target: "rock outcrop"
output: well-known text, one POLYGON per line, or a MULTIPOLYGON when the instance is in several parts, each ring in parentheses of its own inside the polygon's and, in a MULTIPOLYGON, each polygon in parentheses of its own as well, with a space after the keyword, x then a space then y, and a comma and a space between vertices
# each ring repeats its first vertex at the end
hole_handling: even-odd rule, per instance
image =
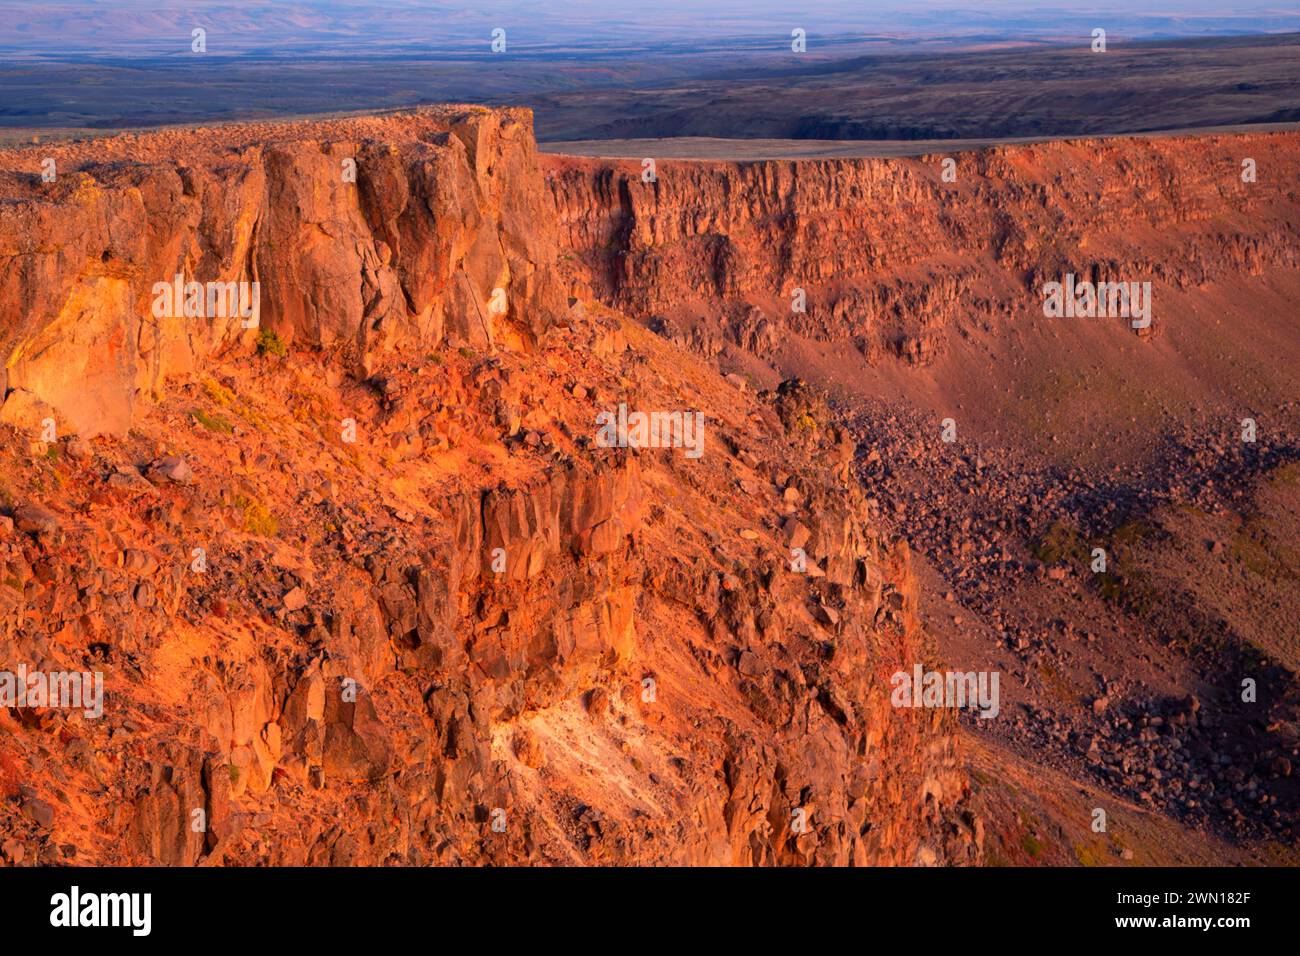
POLYGON ((122 864, 391 864, 528 863, 897 864, 978 862, 981 829, 967 807, 951 711, 893 708, 888 675, 933 657, 917 615, 908 545, 883 533, 849 468, 854 446, 827 418, 823 401, 799 382, 759 395, 593 300, 562 295, 585 280, 563 254, 524 112, 452 108, 384 118, 155 133, 53 147, 59 180, 40 182, 40 149, 5 153, 0 232, 0 343, 6 355, 8 423, 0 427, 0 667, 103 675, 102 716, 40 705, 0 709, 0 850, 10 862, 122 864), (197 315, 151 321, 151 288, 179 272, 185 280, 260 283, 259 328, 197 315), (619 407, 702 415, 708 439, 698 459, 678 447, 604 447, 596 416, 619 407), (356 183, 339 177, 354 157, 356 183))
POLYGON ((330 349, 364 370, 389 351, 435 347, 445 341, 482 345, 513 337, 534 337, 561 313, 564 303, 554 268, 557 251, 551 218, 537 215, 543 197, 529 113, 468 107, 416 112, 397 122, 380 119, 339 120, 323 127, 262 125, 203 128, 8 152, 0 180, 0 354, 4 354, 10 405, 39 401, 84 434, 123 433, 130 425, 139 393, 157 394, 169 376, 184 375, 268 332, 285 342, 330 349), (177 296, 161 316, 155 284, 171 285, 179 275, 181 288, 192 282, 203 286, 201 315, 190 314, 177 296), (227 283, 258 283, 258 316, 239 314, 236 295, 222 300, 227 283))

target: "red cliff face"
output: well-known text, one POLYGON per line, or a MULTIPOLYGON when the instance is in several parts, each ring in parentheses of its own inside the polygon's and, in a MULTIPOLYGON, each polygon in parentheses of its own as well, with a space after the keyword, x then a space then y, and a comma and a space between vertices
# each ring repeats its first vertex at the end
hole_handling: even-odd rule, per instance
POLYGON ((170 375, 191 373, 209 360, 255 341, 258 333, 235 316, 186 317, 178 304, 169 315, 155 316, 155 283, 259 283, 262 326, 288 343, 326 348, 364 370, 385 353, 437 346, 447 340, 484 346, 504 334, 536 336, 565 306, 554 276, 555 236, 548 219, 536 215, 543 200, 529 113, 465 107, 410 115, 396 127, 388 120, 357 119, 320 126, 239 126, 113 138, 86 144, 9 151, 1 180, 0 350, 5 354, 8 385, 52 406, 83 434, 125 431, 139 392, 156 393, 170 375), (54 161, 55 182, 41 181, 44 162, 54 161))
POLYGON ((849 469, 854 447, 808 388, 757 396, 597 302, 562 294, 585 280, 559 242, 582 227, 546 195, 526 112, 451 108, 373 119, 167 132, 0 153, 0 338, 7 378, 0 433, 0 643, 5 667, 103 674, 103 717, 64 708, 0 709, 0 849, 11 862, 367 864, 537 863, 900 864, 977 861, 982 828, 966 808, 949 711, 892 708, 889 675, 931 660, 906 543, 888 538, 849 469), (704 450, 599 447, 596 417, 620 407, 704 415, 704 450), (227 317, 152 315, 153 283, 183 280, 260 283, 260 328, 227 317), (57 181, 39 180, 45 155, 56 159, 57 181))
MULTIPOLYGON (((956 332, 1005 321, 1023 310, 1041 310, 1043 284, 1072 273, 1082 280, 1141 282, 1184 289, 1229 276, 1300 264, 1300 193, 1294 175, 1298 133, 1065 142, 956 153, 948 182, 942 157, 785 162, 658 162, 655 182, 643 182, 641 163, 545 156, 546 182, 557 211, 562 243, 584 264, 594 293, 641 319, 656 319, 668 334, 709 355, 726 343, 763 356, 790 334, 856 347, 869 361, 890 355, 924 363, 956 332), (1243 182, 1244 160, 1253 160, 1254 182, 1243 182), (804 312, 791 307, 802 288, 804 312)), ((1157 308, 1151 330, 1162 323, 1157 308)))

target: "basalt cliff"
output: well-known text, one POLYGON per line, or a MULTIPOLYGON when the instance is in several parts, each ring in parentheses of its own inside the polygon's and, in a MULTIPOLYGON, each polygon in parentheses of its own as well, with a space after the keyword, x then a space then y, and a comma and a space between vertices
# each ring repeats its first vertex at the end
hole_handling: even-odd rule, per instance
MULTIPOLYGON (((651 173, 640 162, 548 157, 547 185, 557 211, 562 244, 583 263, 595 295, 656 326, 663 334, 713 358, 727 345, 768 360, 791 336, 858 353, 869 363, 890 357, 927 365, 956 337, 999 328, 1043 306, 1042 285, 1073 273, 1081 281, 1151 281, 1161 289, 1191 290, 1215 280, 1300 265, 1300 194, 1293 175, 1296 132, 1244 135, 1074 141, 1000 147, 925 158, 747 162, 659 162, 651 173)), ((1140 334, 1158 334, 1161 316, 1140 334)))
POLYGON ((950 711, 892 708, 888 675, 934 659, 916 615, 917 587, 906 542, 884 531, 850 469, 855 449, 816 391, 794 380, 760 394, 620 314, 574 243, 573 204, 558 205, 525 111, 448 107, 376 118, 167 131, 0 152, 0 647, 7 672, 102 675, 102 713, 33 697, 0 709, 0 853, 9 864, 964 864, 980 862, 982 822, 970 808, 950 711), (597 415, 620 408, 704 415, 702 455, 598 441, 597 415), (176 278, 260 289, 256 322, 225 309, 158 307, 158 287, 176 278))

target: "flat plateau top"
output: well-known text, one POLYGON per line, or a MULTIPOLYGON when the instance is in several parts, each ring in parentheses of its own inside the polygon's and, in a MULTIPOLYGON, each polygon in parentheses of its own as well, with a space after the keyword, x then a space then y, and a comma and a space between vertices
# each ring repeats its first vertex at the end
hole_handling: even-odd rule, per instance
POLYGON ((640 158, 703 160, 775 160, 902 157, 966 151, 997 146, 1109 138, 1156 138, 1160 137, 1285 132, 1300 130, 1300 123, 1274 123, 1190 128, 1140 133, 1121 133, 1111 137, 1095 135, 977 139, 863 140, 728 139, 705 137, 605 140, 582 140, 539 143, 539 150, 545 153, 589 157, 632 159, 640 158))
POLYGON ((0 169, 17 158, 35 154, 105 160, 119 158, 140 161, 191 155, 193 149, 202 154, 217 149, 282 142, 361 139, 410 138, 424 132, 446 130, 454 123, 472 115, 509 115, 532 124, 531 111, 520 108, 500 108, 469 104, 451 104, 405 109, 287 117, 276 119, 104 130, 51 130, 7 131, 0 138, 0 169))

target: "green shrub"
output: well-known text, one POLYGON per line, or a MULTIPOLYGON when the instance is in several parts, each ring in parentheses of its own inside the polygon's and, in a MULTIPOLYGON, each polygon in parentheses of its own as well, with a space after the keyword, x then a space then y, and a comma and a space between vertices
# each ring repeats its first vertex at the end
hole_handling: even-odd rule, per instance
POLYGON ((205 428, 211 431, 228 435, 233 434, 235 428, 221 416, 216 414, 210 415, 201 409, 197 409, 192 413, 197 422, 205 428))
POLYGON ((258 355, 270 355, 280 357, 287 355, 288 349, 283 340, 273 331, 269 329, 263 328, 258 332, 257 343, 258 355))
POLYGON ((1088 564, 1090 551, 1074 527, 1065 521, 1057 519, 1047 530, 1033 549, 1034 557, 1045 564, 1052 565, 1067 562, 1078 564, 1088 564))
POLYGON ((242 511, 244 529, 249 533, 265 537, 270 537, 278 534, 278 521, 265 505, 254 499, 240 494, 236 499, 235 504, 242 511))
POLYGON ((1026 834, 1022 837, 1021 844, 1022 849, 1031 857, 1036 859, 1043 853, 1043 846, 1041 842, 1031 834, 1026 834))

